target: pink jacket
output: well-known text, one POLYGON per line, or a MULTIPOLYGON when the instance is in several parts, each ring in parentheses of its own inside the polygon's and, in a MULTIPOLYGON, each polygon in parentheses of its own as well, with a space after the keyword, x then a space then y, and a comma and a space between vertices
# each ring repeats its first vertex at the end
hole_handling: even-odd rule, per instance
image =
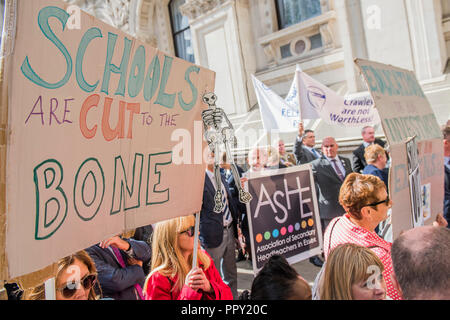
POLYGON ((195 291, 186 285, 183 286, 181 291, 172 287, 176 284, 177 277, 172 278, 164 276, 157 272, 152 274, 148 281, 146 292, 143 293, 146 300, 233 300, 231 290, 222 280, 211 258, 210 259, 210 266, 207 270, 203 270, 207 278, 210 282, 213 292, 209 293, 206 293, 201 290, 195 291))

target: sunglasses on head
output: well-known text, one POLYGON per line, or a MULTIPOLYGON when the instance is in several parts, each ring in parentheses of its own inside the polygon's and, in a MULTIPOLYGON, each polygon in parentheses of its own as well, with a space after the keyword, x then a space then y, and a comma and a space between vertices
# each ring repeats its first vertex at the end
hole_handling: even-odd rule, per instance
POLYGON ((388 195, 387 198, 384 200, 370 204, 366 205, 367 206, 376 206, 380 204, 385 203, 387 205, 389 205, 390 199, 388 195))
POLYGON ((181 234, 185 233, 190 237, 194 236, 195 232, 195 226, 192 226, 190 227, 186 230, 179 233, 181 234))
POLYGON ((67 283, 65 287, 55 289, 61 292, 63 296, 67 299, 71 298, 80 287, 81 285, 86 290, 88 290, 92 288, 95 283, 97 279, 97 275, 95 274, 88 274, 79 281, 67 283))

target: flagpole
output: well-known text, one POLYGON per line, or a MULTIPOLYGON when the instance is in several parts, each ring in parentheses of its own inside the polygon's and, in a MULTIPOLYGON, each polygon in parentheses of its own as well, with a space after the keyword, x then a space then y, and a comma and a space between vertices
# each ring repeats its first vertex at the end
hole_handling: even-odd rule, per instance
POLYGON ((192 263, 192 269, 196 268, 197 267, 198 249, 199 231, 200 217, 200 213, 199 211, 196 215, 195 231, 194 240, 193 258, 192 263))
POLYGON ((301 69, 299 65, 297 63, 296 66, 295 75, 297 90, 297 94, 299 110, 299 121, 303 124, 301 101, 300 88, 300 79, 299 72, 301 72, 301 69))

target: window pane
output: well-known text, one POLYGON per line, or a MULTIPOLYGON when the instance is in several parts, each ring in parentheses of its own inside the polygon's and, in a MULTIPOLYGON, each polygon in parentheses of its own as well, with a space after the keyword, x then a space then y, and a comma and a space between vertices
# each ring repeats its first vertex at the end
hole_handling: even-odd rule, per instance
POLYGON ((179 57, 183 59, 191 62, 194 63, 195 61, 193 49, 191 43, 191 36, 190 29, 188 29, 183 32, 176 35, 175 35, 174 39, 177 57, 179 57))
POLYGON ((179 10, 179 7, 185 3, 185 0, 172 0, 170 3, 170 9, 172 21, 173 32, 175 33, 188 27, 189 27, 188 20, 187 16, 182 16, 179 10))
POLYGON ((183 59, 194 63, 195 61, 193 49, 191 41, 191 32, 189 26, 188 18, 180 14, 179 7, 185 3, 185 0, 172 0, 169 5, 171 18, 172 18, 172 25, 174 40, 175 52, 176 56, 183 59))
POLYGON ((282 59, 289 57, 293 56, 292 55, 290 48, 290 44, 288 44, 280 47, 280 51, 282 59))
POLYGON ((322 40, 320 32, 319 34, 314 35, 309 38, 311 42, 311 50, 322 47, 322 40))
POLYGON ((321 14, 320 0, 277 0, 277 6, 279 18, 279 24, 280 30, 294 24, 301 22, 321 14))

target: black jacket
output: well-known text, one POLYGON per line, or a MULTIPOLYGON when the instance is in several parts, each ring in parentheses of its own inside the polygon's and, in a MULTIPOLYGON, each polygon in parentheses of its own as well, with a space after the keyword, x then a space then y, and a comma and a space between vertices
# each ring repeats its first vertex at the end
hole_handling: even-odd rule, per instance
MULTIPOLYGON (((138 265, 128 265, 127 261, 128 257, 127 253, 121 250, 121 254, 126 265, 125 269, 121 267, 113 253, 108 249, 103 249, 97 244, 86 249, 86 251, 94 261, 98 274, 98 278, 102 291, 104 297, 116 300, 137 300, 137 295, 134 285, 138 284, 143 287, 146 276, 142 267, 138 265)), ((151 253, 150 248, 146 242, 130 239, 126 239, 130 244, 133 251, 133 258, 140 260, 145 264, 148 264, 151 258, 151 253)))
MULTIPOLYGON (((200 217, 200 234, 199 238, 203 248, 216 248, 222 243, 223 237, 223 213, 214 213, 214 202, 215 188, 206 172, 205 175, 205 179, 203 196, 203 200, 200 217)), ((237 226, 238 216, 236 207, 229 189, 228 184, 223 174, 221 174, 221 179, 227 193, 228 202, 233 220, 233 228, 235 236, 237 235, 237 226)))
POLYGON ((444 218, 447 220, 448 224, 448 228, 450 228, 450 171, 446 166, 445 168, 445 184, 444 209, 444 218))
MULTIPOLYGON (((339 196, 340 188, 343 182, 339 177, 329 161, 323 156, 311 163, 315 182, 318 200, 319 212, 320 218, 330 220, 345 213, 345 211, 339 203, 339 196)), ((351 166, 350 162, 347 158, 339 156, 345 170, 345 177, 351 173, 351 166)))
MULTIPOLYGON (((365 161, 364 155, 365 149, 364 144, 361 144, 358 148, 353 151, 352 157, 352 161, 351 165, 353 172, 359 173, 363 173, 362 172, 367 164, 366 159, 365 161)), ((378 144, 384 148, 385 144, 385 142, 379 139, 375 139, 374 143, 378 144)))
POLYGON ((296 140, 294 146, 293 152, 295 156, 297 161, 297 165, 309 163, 319 158, 316 157, 316 156, 303 145, 302 139, 296 138, 296 140))

